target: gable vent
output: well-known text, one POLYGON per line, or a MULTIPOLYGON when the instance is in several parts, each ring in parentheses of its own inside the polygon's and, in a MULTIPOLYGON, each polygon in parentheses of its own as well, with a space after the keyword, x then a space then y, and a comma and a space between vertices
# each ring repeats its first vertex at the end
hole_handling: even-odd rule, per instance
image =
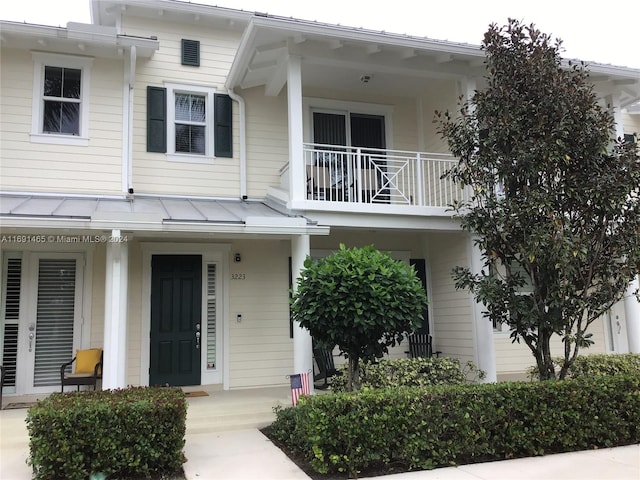
POLYGON ((194 40, 182 39, 182 65, 195 66, 200 66, 200 41, 194 40))

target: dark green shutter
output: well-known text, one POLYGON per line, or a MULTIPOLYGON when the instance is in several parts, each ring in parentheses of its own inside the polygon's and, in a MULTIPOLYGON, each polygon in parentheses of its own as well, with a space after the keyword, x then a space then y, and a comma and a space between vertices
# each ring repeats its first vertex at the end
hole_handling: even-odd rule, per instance
POLYGON ((167 114, 166 101, 166 88, 147 86, 147 152, 157 152, 166 153, 167 147, 167 129, 166 118, 167 114))
POLYGON ((636 140, 635 135, 633 134, 625 134, 624 133, 623 138, 626 144, 627 143, 634 144, 636 140))
POLYGON ((215 128, 214 132, 215 140, 215 157, 233 157, 232 146, 233 141, 232 128, 232 100, 228 95, 220 94, 215 94, 215 128))

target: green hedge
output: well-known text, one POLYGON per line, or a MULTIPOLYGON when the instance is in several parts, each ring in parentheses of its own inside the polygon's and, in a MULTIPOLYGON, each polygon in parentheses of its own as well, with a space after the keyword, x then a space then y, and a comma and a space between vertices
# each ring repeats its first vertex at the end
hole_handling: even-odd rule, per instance
MULTIPOLYGON (((362 389, 372 388, 377 389, 403 387, 422 387, 438 385, 457 385, 466 383, 471 374, 484 379, 484 372, 480 371, 472 362, 468 362, 463 369, 458 358, 438 357, 429 358, 414 358, 386 359, 375 362, 362 362, 360 368, 360 384, 362 389)), ((346 371, 332 379, 331 388, 334 392, 346 392, 346 371)))
POLYGON ((598 375, 640 375, 640 354, 595 354, 591 355, 584 355, 577 357, 570 370, 570 376, 575 377, 598 375))
MULTIPOLYGON (((640 375, 640 354, 630 354, 591 354, 578 356, 568 371, 568 378, 577 378, 585 376, 604 375, 640 375)), ((539 372, 537 366, 532 366, 527 369, 527 374, 531 380, 539 380, 539 372)), ((557 371, 564 360, 562 357, 554 357, 553 360, 557 371)))
POLYGON ((120 477, 146 477, 158 473, 170 473, 180 470, 184 459, 183 450, 185 435, 187 406, 184 393, 179 388, 139 388, 87 392, 59 393, 53 394, 30 408, 26 418, 30 441, 30 455, 27 463, 33 467, 34 479, 86 479, 90 474, 102 472, 120 477))
POLYGON ((297 407, 279 410, 275 421, 266 431, 269 437, 308 463, 318 473, 345 472, 352 476, 369 469, 383 469, 392 465, 400 469, 428 469, 443 466, 637 443, 640 439, 640 377, 598 377, 554 382, 482 384, 379 390, 304 397, 297 407))

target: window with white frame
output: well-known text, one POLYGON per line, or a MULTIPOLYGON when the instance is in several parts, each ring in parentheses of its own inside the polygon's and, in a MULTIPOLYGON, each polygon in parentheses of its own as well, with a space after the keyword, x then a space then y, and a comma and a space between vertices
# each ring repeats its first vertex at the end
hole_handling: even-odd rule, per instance
POLYGON ((89 58, 33 52, 34 68, 32 122, 31 140, 35 142, 80 145, 88 145, 88 124, 90 81, 90 72, 93 60, 89 58))
POLYGON ((173 160, 191 161, 213 157, 214 118, 213 111, 215 89, 206 87, 195 87, 167 84, 167 108, 168 112, 167 133, 167 152, 173 160))

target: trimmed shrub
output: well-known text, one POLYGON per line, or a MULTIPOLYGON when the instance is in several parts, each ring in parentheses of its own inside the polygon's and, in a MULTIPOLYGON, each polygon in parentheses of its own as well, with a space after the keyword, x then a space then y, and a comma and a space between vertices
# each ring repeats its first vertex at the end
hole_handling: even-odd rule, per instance
POLYGON ((640 375, 640 354, 596 354, 592 355, 587 355, 579 356, 575 361, 570 370, 571 377, 576 377, 598 375, 640 375))
POLYGON ((397 469, 430 469, 435 467, 638 443, 640 439, 640 376, 601 376, 562 381, 526 383, 475 384, 421 388, 402 388, 304 397, 297 407, 278 411, 276 421, 267 430, 268 435, 320 473, 345 472, 352 476, 369 469, 384 469, 392 465, 397 469))
POLYGON ((33 479, 48 479, 83 480, 91 474, 100 472, 121 477, 148 477, 152 474, 177 472, 184 461, 183 449, 185 438, 187 404, 182 390, 178 388, 146 388, 140 387, 120 390, 56 393, 39 402, 28 410, 26 422, 30 438, 30 454, 28 462, 33 468, 33 479))
MULTIPOLYGON (((630 354, 602 354, 582 355, 578 357, 570 368, 568 374, 569 378, 576 378, 584 376, 603 375, 640 375, 640 354, 630 354)), ((539 380, 539 374, 537 366, 530 366, 527 371, 528 376, 533 380, 539 380)), ((562 364, 563 358, 557 357, 552 360, 556 366, 562 364)))
MULTIPOLYGON (((360 366, 360 381, 362 389, 370 388, 377 389, 391 388, 408 386, 413 387, 422 387, 438 385, 459 385, 467 382, 468 374, 474 374, 484 379, 484 372, 478 370, 472 362, 468 362, 463 370, 458 358, 439 357, 431 358, 404 358, 391 360, 386 359, 375 362, 363 362, 360 366)), ((332 379, 331 388, 335 392, 346 392, 345 374, 336 376, 332 379)))

